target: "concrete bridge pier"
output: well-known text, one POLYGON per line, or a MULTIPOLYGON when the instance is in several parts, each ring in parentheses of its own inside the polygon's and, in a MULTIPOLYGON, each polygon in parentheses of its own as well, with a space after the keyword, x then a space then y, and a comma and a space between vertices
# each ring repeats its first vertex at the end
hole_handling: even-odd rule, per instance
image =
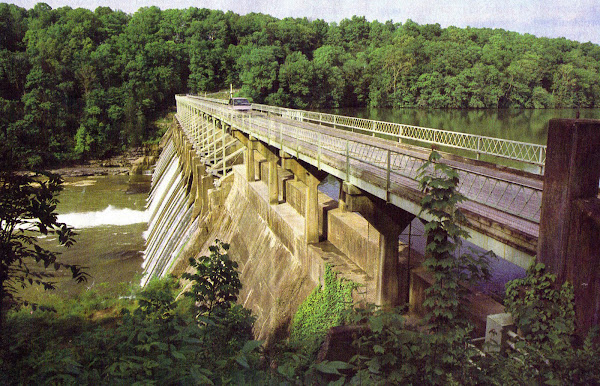
POLYGON ((193 206, 191 221, 193 221, 200 215, 205 215, 209 207, 209 190, 214 188, 214 183, 215 177, 208 172, 207 167, 203 162, 187 137, 180 128, 172 131, 171 135, 173 139, 178 157, 181 172, 186 185, 189 192, 187 205, 193 206))
POLYGON ((319 212, 320 210, 318 200, 318 186, 327 174, 312 167, 309 168, 299 162, 290 155, 282 151, 280 151, 282 169, 290 171, 294 175, 294 179, 304 185, 304 192, 305 202, 303 215, 305 219, 305 240, 306 244, 312 244, 320 242, 320 234, 326 232, 322 232, 319 228, 319 212))
MULTIPOLYGON (((279 185, 278 168, 277 164, 279 160, 279 156, 275 152, 252 136, 247 137, 238 131, 234 131, 232 135, 241 142, 246 147, 245 152, 246 176, 248 181, 252 182, 256 180, 256 165, 257 161, 255 155, 255 150, 267 160, 268 169, 267 170, 267 183, 269 190, 269 204, 274 205, 279 203, 279 185)), ((259 164, 259 171, 260 169, 260 162, 259 164)))
POLYGON ((192 213, 192 221, 199 216, 202 212, 203 207, 202 202, 202 178, 206 173, 206 169, 197 156, 194 156, 192 161, 193 163, 193 180, 191 188, 190 195, 194 197, 193 203, 194 207, 192 213))
POLYGON ((204 174, 201 180, 201 184, 202 210, 202 215, 204 215, 208 212, 209 208, 209 190, 214 188, 214 177, 209 174, 204 174))
POLYGON ((268 151, 267 159, 268 163, 268 178, 269 198, 269 202, 271 205, 275 205, 279 203, 279 186, 277 166, 278 158, 276 154, 271 151, 268 151))
POLYGON ((546 267, 557 276, 559 282, 569 281, 574 285, 576 321, 577 328, 580 333, 586 333, 591 327, 600 325, 600 199, 598 198, 600 173, 600 120, 553 119, 549 122, 549 127, 538 248, 538 261, 545 263, 546 267))
POLYGON ((389 308, 408 302, 409 288, 409 281, 401 282, 399 278, 406 278, 410 269, 407 262, 399 263, 399 237, 402 231, 414 219, 414 215, 365 192, 347 182, 343 182, 340 193, 339 208, 343 211, 360 213, 379 233, 378 260, 376 275, 376 304, 389 308))

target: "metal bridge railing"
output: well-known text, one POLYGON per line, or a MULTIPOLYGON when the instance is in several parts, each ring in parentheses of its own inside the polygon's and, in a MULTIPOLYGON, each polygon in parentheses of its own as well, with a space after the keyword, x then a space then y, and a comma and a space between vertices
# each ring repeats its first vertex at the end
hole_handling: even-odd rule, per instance
MULTIPOLYGON (((193 115, 195 110, 213 115, 235 128, 252 135, 266 143, 285 150, 298 157, 308 156, 315 161, 315 166, 321 167, 323 162, 334 162, 339 177, 348 180, 354 175, 363 175, 366 171, 389 194, 399 187, 409 185, 418 190, 417 176, 420 167, 427 160, 417 156, 403 153, 392 146, 379 146, 367 137, 361 138, 354 136, 318 131, 288 122, 270 119, 263 116, 255 116, 234 111, 223 105, 217 105, 201 98, 186 98, 177 96, 178 115, 193 115)), ((539 222, 542 192, 540 188, 467 169, 455 168, 460 176, 459 190, 467 199, 533 222, 539 222)), ((282 111, 287 118, 301 121, 294 111, 282 111)), ((183 123, 191 120, 181 117, 183 123)))
POLYGON ((259 104, 252 104, 254 110, 277 115, 287 118, 301 121, 305 121, 337 127, 342 127, 371 135, 380 135, 395 138, 399 141, 404 140, 410 140, 422 143, 444 146, 455 149, 464 150, 476 154, 477 159, 481 155, 487 155, 527 164, 536 165, 541 173, 545 163, 546 153, 546 146, 542 145, 509 140, 484 136, 401 124, 314 112, 290 109, 259 104))

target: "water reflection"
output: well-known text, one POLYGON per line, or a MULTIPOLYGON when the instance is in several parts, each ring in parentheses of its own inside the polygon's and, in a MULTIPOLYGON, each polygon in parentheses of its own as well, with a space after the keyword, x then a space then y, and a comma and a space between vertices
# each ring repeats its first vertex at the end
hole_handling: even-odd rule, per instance
MULTIPOLYGON (((451 131, 468 133, 531 143, 546 144, 548 127, 548 120, 556 118, 575 118, 578 110, 574 109, 531 109, 527 110, 503 109, 460 110, 456 109, 369 109, 363 108, 361 109, 337 109, 323 112, 375 120, 391 122, 451 131)), ((600 119, 600 109, 579 109, 580 118, 591 119, 600 119)))

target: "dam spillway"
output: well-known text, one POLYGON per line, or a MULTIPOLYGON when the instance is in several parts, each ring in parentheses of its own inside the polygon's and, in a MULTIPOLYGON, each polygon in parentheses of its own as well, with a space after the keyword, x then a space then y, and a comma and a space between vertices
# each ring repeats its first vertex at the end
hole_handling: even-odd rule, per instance
MULTIPOLYGON (((159 172, 150 205, 155 207, 144 266, 148 277, 185 271, 185 258, 205 253, 216 237, 231 244, 230 256, 241 264, 245 303, 264 321, 274 310, 273 304, 262 303, 253 297, 270 293, 282 299, 277 273, 262 265, 263 282, 244 281, 260 262, 243 264, 250 251, 260 250, 239 242, 245 237, 235 238, 238 230, 253 242, 260 239, 258 223, 244 228, 236 213, 225 214, 234 190, 238 195, 236 204, 248 199, 250 216, 259 217, 293 258, 288 261, 302 268, 295 282, 286 282, 287 288, 298 288, 297 281, 319 283, 323 262, 332 263, 325 250, 346 261, 351 273, 363 275, 357 282, 365 283, 365 299, 384 306, 403 304, 410 297, 412 305, 415 270, 399 253, 397 242, 400 231, 415 215, 422 216, 419 204, 423 196, 412 172, 428 158, 429 150, 402 143, 404 139, 422 141, 407 126, 258 105, 255 112, 238 112, 210 98, 177 95, 177 123, 167 135, 174 144, 179 171, 173 170, 168 156, 162 160, 163 179, 173 178, 172 183, 161 187, 159 172), (338 208, 324 207, 316 188, 327 174, 342 181, 338 208), (314 253, 323 240, 333 247, 314 253), (230 223, 231 228, 219 226, 219 219, 230 223), (168 202, 153 203, 162 195, 168 202), (243 151, 245 163, 239 166, 240 156, 243 151), (337 129, 340 124, 353 132, 337 129), (386 140, 390 135, 400 142, 386 140)), ((466 184, 467 201, 459 206, 469 222, 465 224, 475 245, 494 251, 502 258, 524 267, 530 264, 538 248, 537 243, 543 224, 546 236, 551 235, 556 224, 570 224, 569 210, 553 212, 557 205, 553 200, 560 195, 548 193, 542 185, 543 179, 528 172, 510 170, 453 154, 444 154, 444 163, 460 173, 466 184)), ((584 146, 578 142, 565 152, 557 145, 557 160, 549 170, 556 178, 557 192, 568 185, 562 166, 568 165, 581 186, 591 187, 583 193, 592 201, 578 209, 587 225, 589 208, 596 204, 598 190, 597 166, 587 161, 597 152, 597 121, 552 120, 550 132, 560 146, 571 142, 561 139, 564 133, 586 132, 584 146), (568 153, 577 155, 569 165, 563 155, 568 153)), ((497 155, 527 163, 532 161, 522 154, 537 154, 536 145, 471 135, 500 151, 497 155)), ((452 135, 436 129, 424 129, 435 143, 463 148, 464 135, 452 135), (452 137, 452 143, 434 139, 443 134, 452 137)), ((568 252, 562 238, 549 236, 542 243, 562 250, 558 260, 541 247, 543 260, 554 266, 568 252)), ((598 227, 586 226, 572 232, 573 240, 591 241, 598 227)), ((598 312, 589 307, 577 306, 577 313, 585 325, 590 312, 597 316, 598 312)), ((559 274, 579 283, 589 280, 558 268, 559 274)), ((582 285, 581 296, 597 299, 596 293, 582 285)), ((543 168, 545 149, 538 147, 540 158, 536 162, 543 168)), ((274 262, 268 250, 260 259, 274 262)), ((584 252, 591 256, 597 248, 586 248, 584 252)), ((284 302, 304 298, 300 295, 293 298, 286 296, 284 302)), ((567 200, 559 208, 569 208, 572 203, 567 200)), ((272 267, 287 266, 283 259, 272 267)), ((578 263, 593 261, 577 258, 578 263)))
POLYGON ((198 222, 190 222, 192 208, 189 204, 184 177, 179 165, 180 161, 175 150, 175 146, 172 141, 168 141, 158 161, 153 174, 148 208, 149 216, 148 229, 146 233, 146 244, 145 257, 143 265, 144 273, 141 283, 143 287, 154 275, 160 277, 165 276, 181 250, 189 240, 190 237, 198 222))

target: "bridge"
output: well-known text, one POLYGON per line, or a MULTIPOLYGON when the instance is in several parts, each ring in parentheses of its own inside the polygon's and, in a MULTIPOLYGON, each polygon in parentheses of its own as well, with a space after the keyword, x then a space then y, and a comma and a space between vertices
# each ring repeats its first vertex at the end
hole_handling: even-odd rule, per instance
MULTIPOLYGON (((334 240, 332 228, 327 235, 324 209, 318 197, 317 185, 329 174, 341 181, 338 212, 358 213, 379 233, 377 258, 356 263, 376 280, 376 302, 380 304, 398 304, 408 297, 408 289, 397 280, 411 268, 398 259, 398 236, 416 215, 428 221, 427 214, 421 213, 420 202, 423 196, 417 178, 419 169, 427 160, 432 147, 437 147, 443 156, 441 161, 456 170, 460 177, 459 191, 467 198, 459 205, 468 222, 462 225, 470 234, 472 243, 522 267, 529 266, 538 252, 539 239, 551 253, 567 248, 556 243, 568 236, 555 237, 554 231, 543 231, 551 221, 566 223, 570 205, 563 205, 562 218, 552 209, 561 205, 544 196, 544 171, 548 185, 549 164, 558 175, 571 161, 563 156, 560 161, 546 161, 547 146, 426 128, 254 104, 251 112, 234 111, 224 101, 180 94, 176 97, 178 128, 170 134, 182 166, 183 177, 176 181, 192 195, 193 206, 186 215, 191 222, 210 208, 208 190, 218 186, 243 164, 245 177, 249 183, 261 179, 266 182, 268 204, 276 207, 288 200, 302 216, 304 242, 308 245, 316 243, 324 237, 334 240), (300 188, 293 192, 290 177, 300 188)), ((549 185, 554 192, 578 179, 595 180, 595 189, 587 189, 583 196, 597 199, 599 175, 572 177, 572 173, 567 173, 568 182, 562 177, 549 185)), ((351 254, 352 244, 337 234, 336 245, 343 253, 351 254)), ((545 257, 551 265, 565 265, 565 253, 559 258, 545 257)), ((561 133, 565 122, 551 122, 550 131, 561 133)), ((594 162, 580 168, 588 170, 600 162, 593 157, 594 162)), ((592 146, 580 154, 600 153, 592 146)), ((592 132, 596 122, 580 126, 592 132)), ((583 205, 589 213, 595 202, 583 205)), ((571 141, 555 140, 564 146, 571 141)), ((330 210, 329 221, 334 217, 330 210)))
MULTIPOLYGON (((237 152, 225 157, 225 162, 218 156, 236 143, 234 136, 247 145, 255 140, 279 152, 271 158, 274 164, 279 156, 294 158, 336 177, 347 186, 355 187, 401 209, 429 220, 421 211, 419 203, 422 197, 417 178, 420 168, 428 158, 431 149, 415 146, 414 143, 434 144, 452 150, 473 152, 477 158, 483 154, 542 169, 545 161, 545 146, 460 133, 382 122, 254 104, 252 113, 242 113, 231 110, 220 100, 186 96, 177 96, 178 116, 192 143, 211 173, 220 178, 230 172, 232 163, 226 164, 237 152)), ((538 175, 475 160, 445 152, 444 162, 457 170, 460 176, 459 191, 469 200, 459 206, 470 221, 466 226, 471 235, 471 242, 523 267, 528 267, 536 253, 542 195, 542 178, 538 175)))

